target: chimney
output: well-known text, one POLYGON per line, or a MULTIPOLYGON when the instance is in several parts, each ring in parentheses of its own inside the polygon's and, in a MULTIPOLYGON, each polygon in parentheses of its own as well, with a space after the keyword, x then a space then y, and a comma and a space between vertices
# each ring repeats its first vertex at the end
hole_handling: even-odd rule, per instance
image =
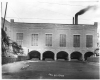
POLYGON ((11 19, 10 22, 13 23, 14 23, 14 19, 11 19))
POLYGON ((98 24, 97 22, 96 22, 94 22, 94 26, 96 26, 97 28, 98 24))
POLYGON ((74 16, 73 18, 73 25, 74 23, 74 16))
POLYGON ((75 15, 75 23, 77 26, 78 22, 78 15, 75 15))

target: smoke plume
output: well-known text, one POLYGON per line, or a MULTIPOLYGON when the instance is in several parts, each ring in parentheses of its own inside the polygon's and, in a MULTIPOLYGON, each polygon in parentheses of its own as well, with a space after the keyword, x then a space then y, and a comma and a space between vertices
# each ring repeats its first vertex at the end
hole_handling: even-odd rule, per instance
POLYGON ((93 8, 94 10, 95 8, 95 6, 88 6, 88 7, 83 9, 76 13, 76 15, 81 15, 85 13, 87 11, 93 8))
POLYGON ((89 6, 81 10, 75 14, 75 24, 78 24, 78 15, 82 15, 83 14, 87 11, 91 9, 94 9, 95 11, 96 7, 97 6, 89 6))

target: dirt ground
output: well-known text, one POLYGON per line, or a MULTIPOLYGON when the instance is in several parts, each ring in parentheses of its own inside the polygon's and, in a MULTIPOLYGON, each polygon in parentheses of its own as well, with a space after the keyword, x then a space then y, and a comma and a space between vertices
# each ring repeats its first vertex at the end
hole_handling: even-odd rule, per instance
POLYGON ((8 72, 4 69, 2 69, 6 71, 4 72, 3 70, 2 77, 4 79, 98 79, 100 78, 99 75, 99 64, 95 62, 96 63, 91 62, 75 61, 69 61, 71 62, 62 60, 54 61, 47 60, 45 61, 41 61, 35 60, 37 61, 29 60, 27 61, 25 61, 17 63, 17 64, 18 65, 14 64, 15 66, 12 67, 14 68, 10 68, 8 72), (11 71, 12 69, 16 71, 11 71), (19 66, 19 67, 16 66, 20 65, 19 66))

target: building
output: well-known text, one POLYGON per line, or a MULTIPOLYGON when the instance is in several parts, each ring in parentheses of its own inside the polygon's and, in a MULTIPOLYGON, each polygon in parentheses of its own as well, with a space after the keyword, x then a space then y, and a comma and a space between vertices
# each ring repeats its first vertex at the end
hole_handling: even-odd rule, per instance
MULTIPOLYGON (((13 18, 12 20, 11 18, 10 27, 7 27, 7 31, 10 37, 13 41, 15 41, 24 48, 24 51, 27 57, 28 55, 30 59, 36 57, 40 59, 40 60, 44 60, 46 58, 51 58, 55 60, 59 59, 60 58, 64 58, 66 60, 70 61, 72 59, 86 60, 86 59, 92 55, 93 55, 94 51, 97 47, 97 22, 94 23, 94 25, 84 24, 65 24, 47 23, 30 23, 14 22, 13 18)), ((5 26, 7 26, 6 24, 5 26)))

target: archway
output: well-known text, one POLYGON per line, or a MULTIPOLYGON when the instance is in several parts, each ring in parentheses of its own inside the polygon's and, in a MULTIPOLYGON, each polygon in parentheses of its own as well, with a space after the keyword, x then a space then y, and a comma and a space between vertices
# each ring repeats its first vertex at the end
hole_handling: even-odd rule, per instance
POLYGON ((76 51, 72 53, 71 54, 71 59, 76 59, 81 60, 82 58, 82 54, 80 52, 76 51))
POLYGON ((63 59, 67 60, 68 58, 68 53, 64 51, 61 51, 57 53, 57 59, 63 59))
POLYGON ((43 54, 43 60, 47 59, 45 58, 50 58, 54 60, 54 53, 51 51, 45 51, 43 54))
POLYGON ((35 58, 39 58, 40 61, 40 52, 39 52, 35 50, 33 51, 32 51, 28 53, 29 57, 29 59, 35 58))
POLYGON ((86 52, 84 56, 85 60, 87 60, 87 58, 93 55, 93 52, 86 52))

